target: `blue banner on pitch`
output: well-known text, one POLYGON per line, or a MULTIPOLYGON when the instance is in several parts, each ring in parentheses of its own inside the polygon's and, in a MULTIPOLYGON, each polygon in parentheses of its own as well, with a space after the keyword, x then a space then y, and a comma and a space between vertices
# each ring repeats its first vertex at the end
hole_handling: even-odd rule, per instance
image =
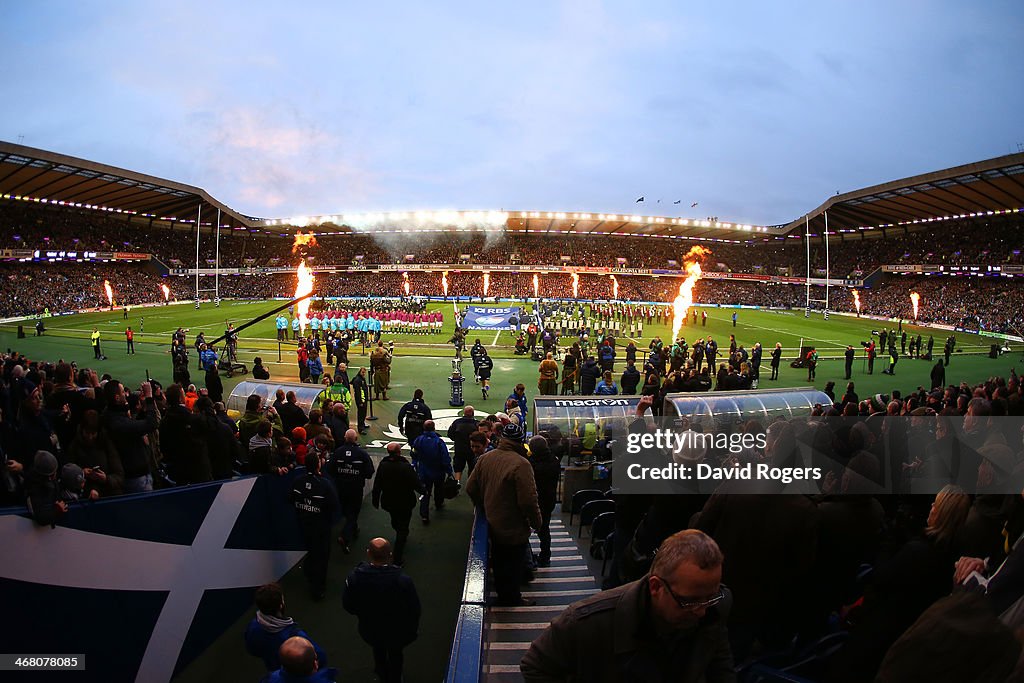
POLYGON ((521 317, 522 313, 520 308, 470 306, 461 327, 471 330, 506 330, 511 329, 510 319, 517 319, 521 317))

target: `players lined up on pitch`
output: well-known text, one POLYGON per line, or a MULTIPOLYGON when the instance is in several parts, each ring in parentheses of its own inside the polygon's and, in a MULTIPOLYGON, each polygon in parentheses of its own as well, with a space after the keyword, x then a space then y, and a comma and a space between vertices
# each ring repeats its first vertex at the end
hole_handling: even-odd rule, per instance
MULTIPOLYGON (((420 311, 406 310, 399 304, 378 304, 378 308, 347 311, 330 309, 310 312, 308 319, 309 334, 314 337, 324 336, 338 332, 355 332, 363 339, 379 340, 382 333, 435 335, 440 334, 444 319, 443 313, 439 311, 423 312, 423 305, 419 304, 420 311)), ((291 339, 296 340, 305 332, 298 316, 290 319, 281 314, 275 321, 278 341, 286 341, 291 330, 291 339)))

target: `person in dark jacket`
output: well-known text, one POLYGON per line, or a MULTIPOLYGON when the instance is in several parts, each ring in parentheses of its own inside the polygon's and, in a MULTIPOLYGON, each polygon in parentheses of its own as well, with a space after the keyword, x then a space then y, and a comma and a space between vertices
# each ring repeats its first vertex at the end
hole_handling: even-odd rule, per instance
POLYGON ((424 524, 429 524, 430 494, 433 490, 435 507, 438 511, 444 508, 444 497, 443 484, 447 476, 454 476, 451 458, 447 447, 435 430, 435 423, 428 419, 423 426, 423 433, 413 442, 414 464, 425 492, 420 502, 420 516, 424 524))
POLYGON ((128 397, 122 384, 116 380, 108 380, 104 387, 107 408, 101 417, 107 434, 121 458, 124 471, 124 493, 133 493, 152 490, 153 484, 149 449, 143 438, 158 430, 159 420, 153 396, 152 384, 144 381, 141 386, 141 399, 139 419, 135 419, 129 414, 128 397))
POLYGON ((349 552, 349 546, 359 532, 358 519, 361 508, 365 483, 372 478, 375 470, 369 455, 358 443, 358 433, 353 429, 348 429, 343 436, 343 442, 335 451, 325 467, 325 474, 333 479, 338 493, 344 525, 338 540, 347 555, 349 552))
POLYGON ((581 381, 580 388, 581 395, 593 395, 598 381, 601 376, 602 371, 596 359, 591 355, 584 362, 580 370, 581 381))
POLYGON ((550 567, 551 551, 551 544, 550 521, 556 503, 558 482, 560 474, 560 466, 559 462, 552 453, 547 440, 544 436, 538 435, 531 438, 528 444, 530 452, 530 460, 536 482, 542 522, 540 528, 536 529, 540 544, 540 552, 536 559, 538 567, 550 567))
POLYGON ((453 441, 454 449, 453 467, 455 480, 461 480, 463 471, 468 467, 468 472, 471 473, 476 460, 470 448, 470 436, 478 430, 478 426, 473 405, 466 405, 463 411, 463 416, 455 420, 450 426, 447 433, 448 438, 453 441))
POLYGON ((358 630, 361 638, 373 649, 376 674, 383 683, 398 683, 402 682, 403 649, 417 639, 421 605, 412 579, 403 573, 401 567, 391 564, 391 547, 386 539, 376 538, 371 540, 367 550, 367 561, 356 567, 347 578, 343 595, 343 608, 358 618, 358 630))
POLYGON ((430 409, 424 402, 422 389, 415 389, 412 400, 403 405, 397 416, 400 433, 406 436, 412 445, 423 430, 424 423, 433 417, 430 409))
POLYGON ((261 380, 270 380, 270 373, 263 364, 261 357, 254 357, 254 365, 252 371, 253 378, 261 380))
POLYGON ((321 474, 321 463, 319 457, 307 457, 305 461, 307 473, 295 479, 290 495, 290 499, 297 513, 307 553, 303 563, 303 570, 308 582, 312 599, 319 601, 325 597, 328 565, 331 544, 330 540, 332 523, 340 507, 335 489, 321 474))
POLYGON ((184 485, 212 481, 212 471, 207 448, 207 423, 200 419, 185 407, 184 392, 178 384, 171 384, 165 392, 168 407, 163 415, 159 429, 161 451, 168 469, 168 476, 179 485, 184 485))
POLYGON ((946 380, 945 371, 945 367, 940 359, 933 368, 930 374, 931 384, 931 388, 944 388, 946 380))
POLYGON ((232 477, 236 462, 242 460, 242 449, 233 429, 238 429, 234 422, 221 420, 216 413, 214 404, 208 396, 200 396, 194 406, 197 419, 205 425, 204 430, 206 442, 206 451, 209 457, 212 479, 218 480, 232 477))
POLYGON ((369 429, 369 425, 367 425, 367 412, 370 398, 369 387, 366 377, 366 368, 360 368, 351 382, 351 390, 357 410, 357 428, 360 434, 365 434, 369 429))
POLYGON ((286 395, 286 399, 281 406, 279 412, 282 425, 282 430, 283 434, 291 434, 294 428, 303 426, 308 422, 308 417, 304 410, 297 403, 297 398, 294 391, 288 391, 286 395))
POLYGON ((778 380, 779 369, 781 361, 782 351, 781 343, 777 342, 776 345, 771 354, 771 360, 770 365, 772 372, 770 379, 773 380, 778 380))
POLYGON ((23 468, 25 475, 24 487, 27 507, 32 519, 38 524, 45 526, 53 526, 58 517, 67 512, 67 505, 60 497, 59 467, 57 458, 49 451, 39 450, 34 455, 29 468, 23 468))
POLYGON ((404 565, 404 550, 409 533, 409 527, 412 511, 416 507, 417 495, 422 489, 414 468, 401 454, 402 445, 397 442, 391 442, 386 446, 387 454, 378 465, 371 496, 373 507, 377 509, 383 509, 389 513, 391 526, 396 532, 393 563, 399 566, 404 565))
POLYGON ((635 395, 641 378, 640 373, 635 366, 635 362, 631 361, 627 361, 627 367, 623 373, 620 380, 621 392, 624 395, 635 395))
POLYGON ((685 683, 732 683, 736 680, 726 626, 733 595, 721 583, 723 555, 713 539, 696 530, 683 530, 671 536, 661 544, 649 574, 636 581, 600 593, 569 606, 534 640, 519 666, 526 682, 575 680, 593 682, 670 680, 685 683))
POLYGON ((104 497, 121 494, 122 490, 124 472, 120 457, 114 449, 108 437, 100 432, 98 412, 94 410, 86 410, 78 427, 77 435, 71 442, 68 452, 68 462, 79 465, 83 470, 89 491, 95 490, 100 497, 104 497))
POLYGON ((279 652, 281 646, 287 639, 298 636, 307 639, 313 646, 319 667, 327 667, 327 655, 293 619, 285 616, 285 602, 281 586, 275 582, 259 587, 256 591, 255 599, 257 610, 255 617, 249 622, 244 635, 245 646, 248 653, 261 659, 269 672, 281 668, 279 652))

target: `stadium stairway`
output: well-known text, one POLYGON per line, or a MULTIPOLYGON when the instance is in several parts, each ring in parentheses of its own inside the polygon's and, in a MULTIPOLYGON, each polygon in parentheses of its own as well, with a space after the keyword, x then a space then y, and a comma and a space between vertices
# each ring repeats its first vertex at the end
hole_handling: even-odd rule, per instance
MULTIPOLYGON (((519 663, 531 643, 566 606, 597 592, 599 587, 576 542, 557 513, 551 520, 552 556, 550 567, 535 569, 535 579, 523 590, 523 597, 535 601, 537 605, 518 607, 489 607, 486 616, 486 627, 481 681, 488 683, 503 683, 522 680, 519 663)), ((532 551, 537 555, 541 549, 535 534, 531 540, 532 551)))

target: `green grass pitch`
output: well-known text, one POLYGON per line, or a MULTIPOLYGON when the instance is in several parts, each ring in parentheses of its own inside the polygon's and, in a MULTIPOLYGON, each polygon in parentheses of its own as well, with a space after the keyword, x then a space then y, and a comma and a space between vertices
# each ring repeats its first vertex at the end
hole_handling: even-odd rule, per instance
MULTIPOLYGON (((24 322, 27 338, 18 340, 12 323, 0 327, 0 345, 18 350, 31 358, 76 360, 80 367, 95 367, 133 385, 144 380, 147 374, 167 384, 171 380, 170 335, 179 325, 189 329, 189 344, 201 329, 210 340, 221 334, 229 320, 237 327, 284 302, 223 301, 220 308, 206 302, 196 311, 191 303, 132 309, 126 321, 121 309, 48 318, 44 337, 34 337, 34 321, 24 322), (94 361, 88 337, 93 327, 100 329, 106 361, 94 361), (136 356, 126 356, 124 330, 130 324, 136 332, 136 356)), ((864 373, 864 355, 859 343, 882 325, 877 321, 835 315, 825 322, 819 313, 805 319, 802 311, 738 310, 738 326, 732 327, 730 308, 708 308, 708 326, 684 325, 682 335, 692 342, 698 335, 711 335, 726 349, 730 333, 749 350, 758 340, 765 349, 761 378, 767 377, 768 352, 780 341, 785 349, 779 382, 761 381, 764 387, 810 387, 804 370, 790 368, 801 342, 816 345, 822 357, 813 386, 822 388, 828 380, 835 381, 838 396, 845 386, 842 353, 848 343, 858 349, 852 377, 861 396, 898 389, 905 392, 928 383, 932 363, 901 357, 894 377, 880 374, 889 358, 878 356, 873 376, 864 373)), ((417 387, 423 388, 432 407, 447 407, 453 347, 446 343, 453 331, 452 304, 431 303, 429 310, 441 309, 446 318, 440 335, 386 335, 396 343, 391 401, 375 403, 375 414, 388 419, 417 387)), ((512 353, 513 338, 509 333, 469 332, 468 343, 480 338, 496 360, 490 400, 483 402, 471 377, 465 385, 466 400, 484 411, 498 411, 516 382, 525 383, 530 397, 537 392, 537 364, 512 353)), ((1020 346, 996 360, 986 357, 991 339, 957 332, 958 349, 947 371, 947 382, 978 382, 996 374, 1005 375, 1019 360, 1020 346)), ((295 344, 282 344, 279 350, 273 316, 241 332, 238 357, 248 364, 257 354, 263 358, 274 379, 296 381, 295 344)), ((642 339, 635 340, 642 352, 656 333, 666 340, 672 335, 669 325, 645 325, 642 339)), ((940 352, 947 332, 909 325, 907 333, 934 334, 936 352, 940 352)), ((365 363, 356 344, 349 352, 352 367, 365 363)), ((228 392, 242 377, 224 378, 228 392)), ((203 374, 193 369, 193 381, 201 382, 203 374)), ((625 365, 620 361, 616 365, 617 375, 625 365)))

